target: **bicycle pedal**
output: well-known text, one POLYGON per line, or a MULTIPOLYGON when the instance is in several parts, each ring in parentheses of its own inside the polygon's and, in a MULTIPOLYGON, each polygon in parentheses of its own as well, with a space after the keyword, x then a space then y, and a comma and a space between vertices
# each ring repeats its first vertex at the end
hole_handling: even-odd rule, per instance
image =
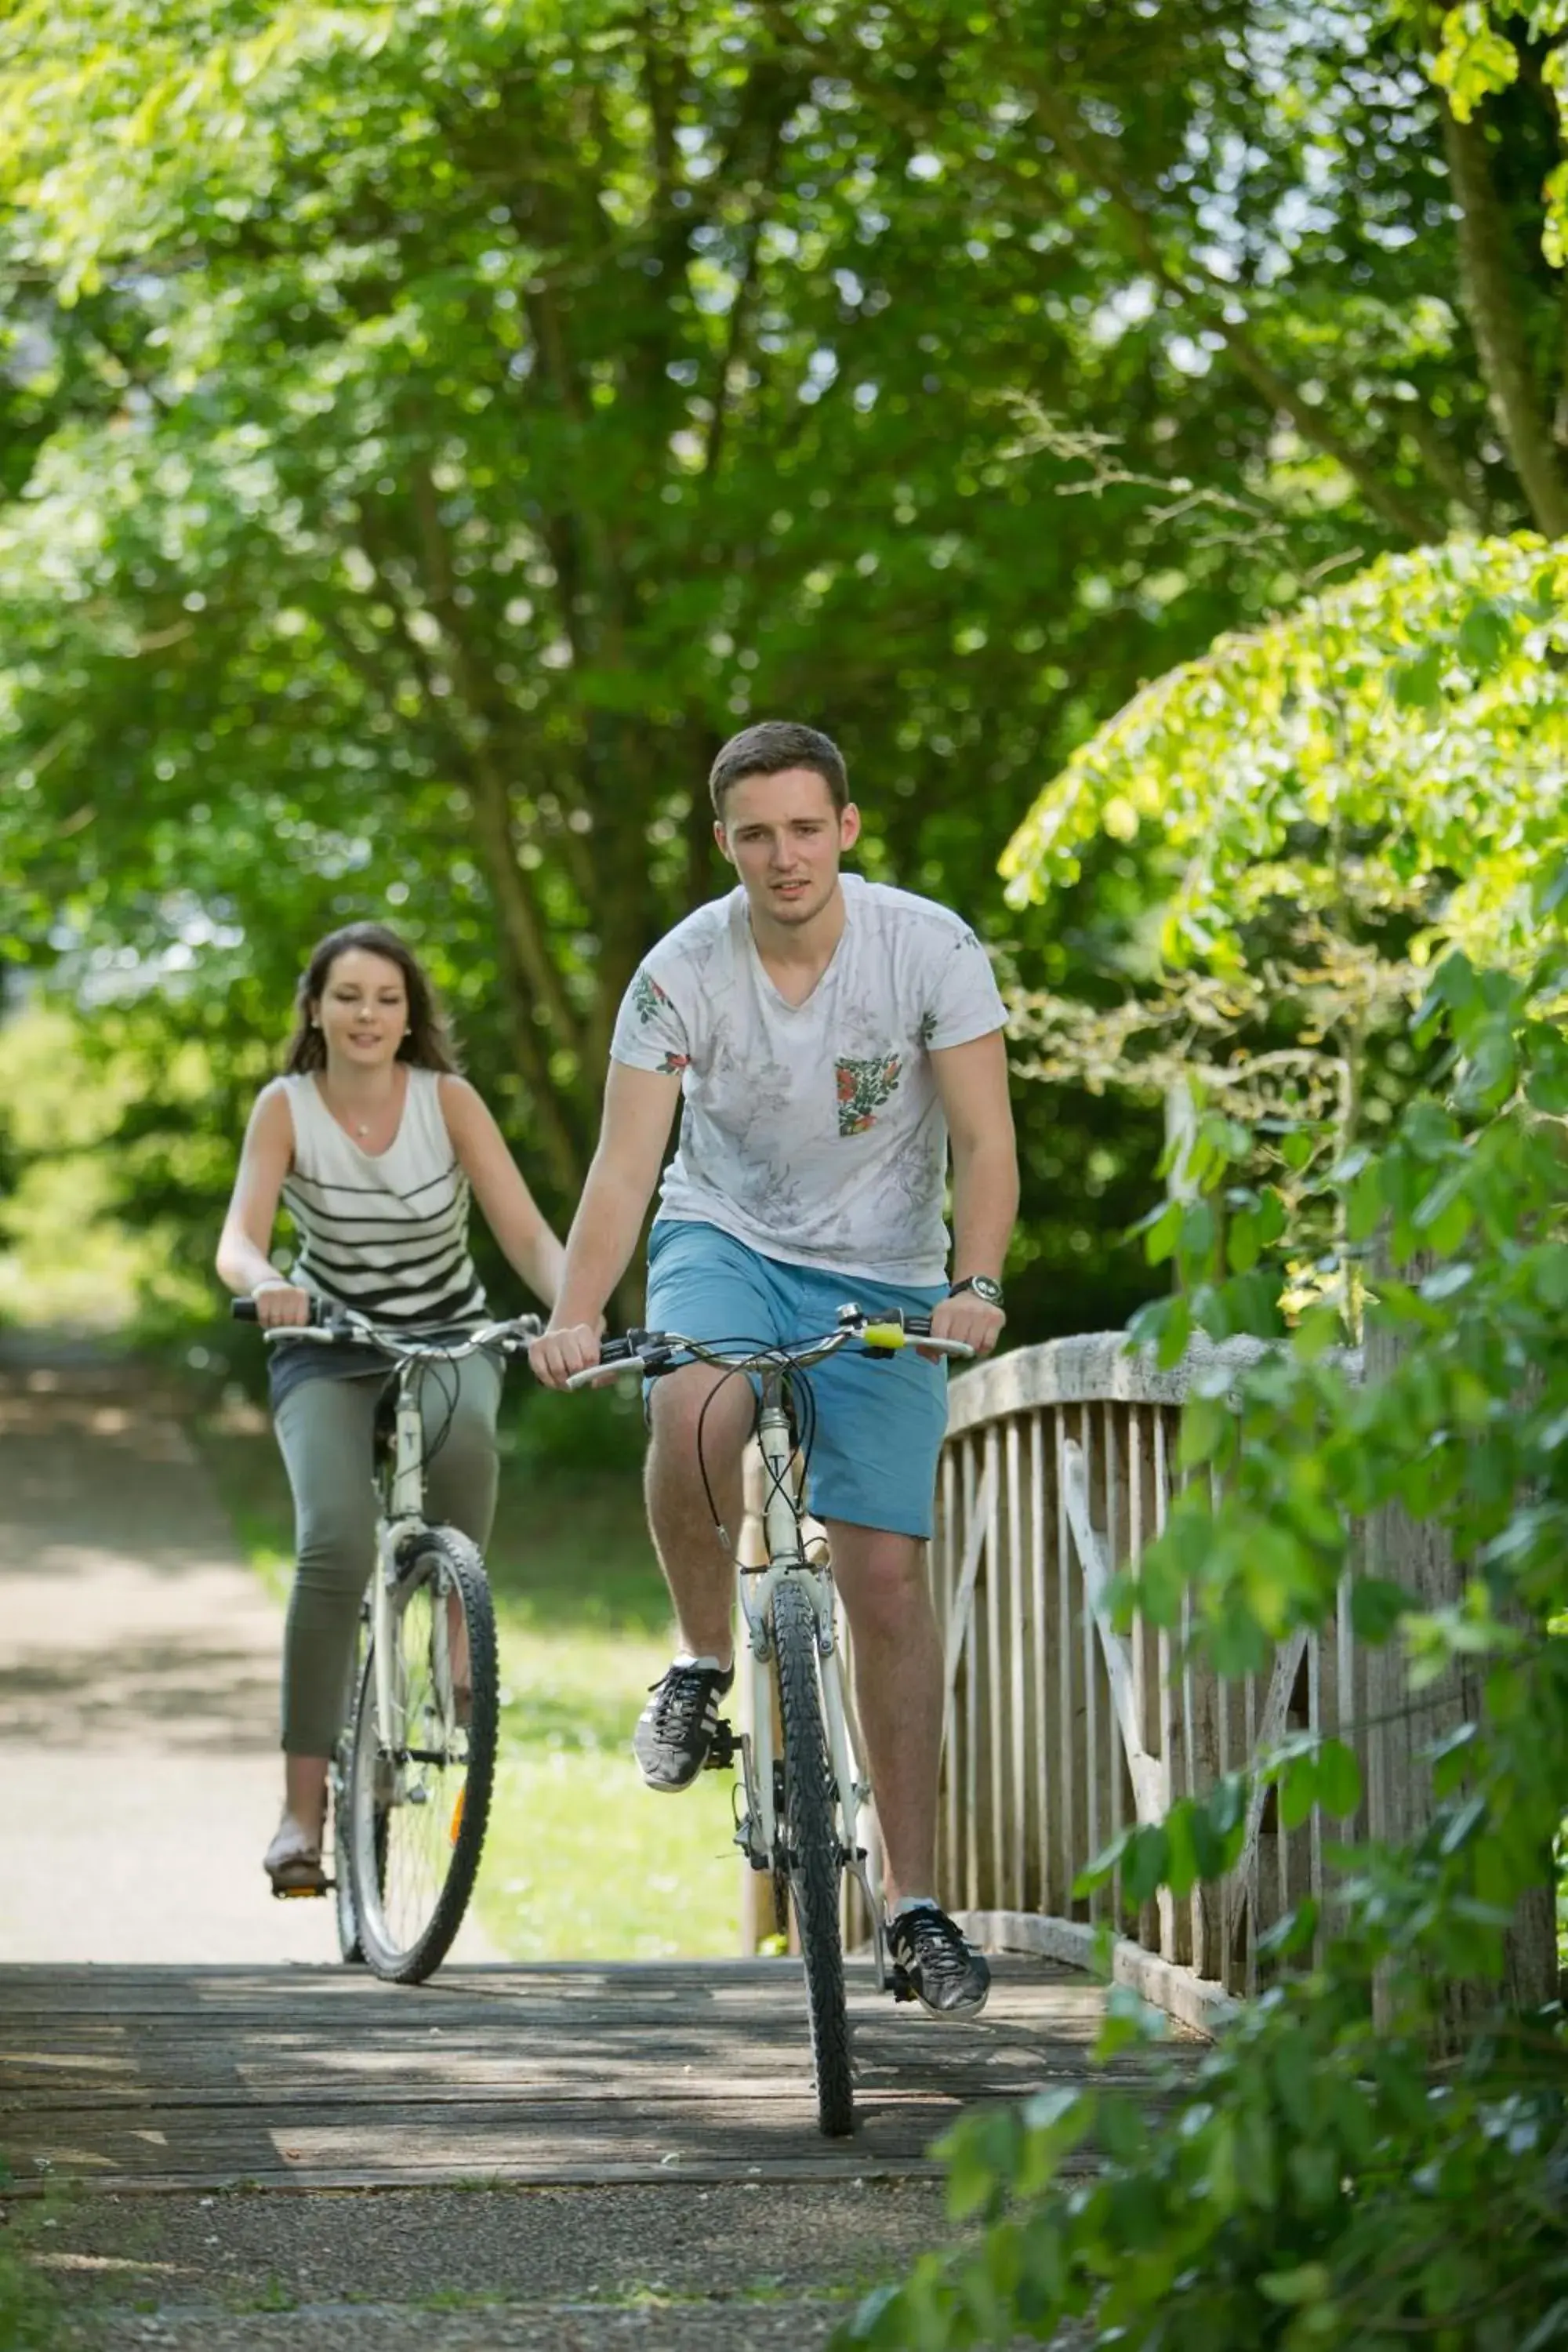
POLYGON ((703 1769, 724 1769, 731 1766, 739 1750, 739 1742, 731 1726, 727 1720, 721 1718, 715 1723, 703 1769))
POLYGON ((917 1996, 913 1984, 907 1971, 900 1964, 894 1963, 889 1966, 888 1973, 888 1985, 895 2002, 915 2002, 917 1996))
POLYGON ((334 1891, 334 1881, 328 1880, 321 1885, 274 1886, 272 1891, 275 1898, 286 1901, 323 1899, 327 1895, 334 1891))

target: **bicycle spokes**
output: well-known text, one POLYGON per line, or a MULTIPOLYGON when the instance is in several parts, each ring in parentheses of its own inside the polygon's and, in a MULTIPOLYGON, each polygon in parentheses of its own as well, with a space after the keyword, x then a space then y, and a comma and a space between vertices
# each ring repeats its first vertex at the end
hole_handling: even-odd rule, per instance
POLYGON ((451 1529, 432 1533, 398 1584, 388 1616, 392 1641, 380 1674, 366 1672, 355 1736, 351 1811, 356 1859, 356 1887, 367 1957, 380 1973, 412 1980, 430 1972, 450 1944, 470 1889, 486 1824, 496 1725, 493 1615, 479 1557, 451 1529))

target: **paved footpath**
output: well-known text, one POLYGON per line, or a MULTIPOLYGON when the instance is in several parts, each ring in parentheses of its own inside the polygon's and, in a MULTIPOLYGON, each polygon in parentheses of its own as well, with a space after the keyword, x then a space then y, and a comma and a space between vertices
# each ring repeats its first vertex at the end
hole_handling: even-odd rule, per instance
MULTIPOLYGON (((0 1352, 0 1768, 7 1795, 0 1960, 307 1962, 336 1958, 331 1904, 275 1901, 258 1864, 278 1818, 282 1788, 277 1723, 280 1614, 258 1579, 237 1559, 232 1533, 206 1472, 165 1394, 125 1367, 58 1350, 63 1360, 28 1362, 26 1344, 14 1338, 0 1352)), ((465 1958, 492 1957, 490 1947, 470 1930, 465 1958)))
POLYGON ((1080 2075, 1100 2012, 1097 1989, 1064 1971, 1009 1962, 984 2021, 949 2032, 879 2000, 858 1973, 854 1995, 861 2126, 851 2143, 824 2144, 814 2129, 799 1971, 790 1963, 524 1969, 501 1965, 476 1934, 430 1988, 392 1989, 337 1965, 330 1906, 273 1902, 258 1864, 279 1804, 275 1719, 279 1612, 237 1555, 218 1499, 169 1399, 125 1367, 8 1344, 0 1355, 0 1755, 7 1797, 0 1916, 0 2147, 16 2186, 13 2231, 63 2298, 53 2342, 194 2352, 722 2352, 822 2345, 850 2297, 945 2235, 930 2142, 966 2105, 1080 2075))

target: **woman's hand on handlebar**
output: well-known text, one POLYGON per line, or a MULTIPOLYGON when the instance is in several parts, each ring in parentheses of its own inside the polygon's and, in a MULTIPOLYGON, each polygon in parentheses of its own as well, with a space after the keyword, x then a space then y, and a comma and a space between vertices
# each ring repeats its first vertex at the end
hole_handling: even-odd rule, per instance
POLYGON ((311 1322, 312 1302, 310 1294, 302 1287, 279 1280, 258 1284, 251 1294, 258 1322, 266 1328, 305 1326, 311 1322))
POLYGON ((601 1339, 599 1331, 584 1323, 548 1330, 529 1345, 530 1368, 542 1385, 562 1390, 574 1374, 593 1369, 600 1362, 601 1339))

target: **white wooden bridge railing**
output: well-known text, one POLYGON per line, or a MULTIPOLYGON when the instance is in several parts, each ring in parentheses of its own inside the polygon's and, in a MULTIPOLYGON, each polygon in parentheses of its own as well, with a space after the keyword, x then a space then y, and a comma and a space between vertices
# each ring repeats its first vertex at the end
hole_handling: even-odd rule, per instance
MULTIPOLYGON (((1179 1797, 1198 1796, 1291 1730, 1341 1737, 1361 1750, 1366 1681, 1344 1598, 1332 1630, 1291 1637, 1267 1673, 1227 1683, 1190 1653, 1188 1631, 1114 1630, 1105 1599, 1108 1581, 1163 1526, 1174 1484, 1180 1407, 1197 1365, 1249 1361, 1258 1343, 1237 1342, 1192 1354, 1169 1373, 1130 1353, 1121 1333, 1062 1339, 1013 1352, 953 1380, 930 1563, 939 1622, 945 1630, 946 1713, 939 1832, 939 1892, 987 1945, 1087 1962, 1102 1922, 1112 1929, 1115 1973, 1178 2018, 1207 2029, 1258 1981, 1258 1937, 1307 1892, 1321 1894, 1323 1829, 1317 1813, 1285 1833, 1273 1792, 1254 1792, 1240 1863, 1220 1885, 1131 1906, 1119 1879, 1085 1899, 1072 1894, 1079 1871, 1129 1823, 1158 1821, 1179 1797)), ((1332 1825, 1337 1838, 1361 1834, 1365 1816, 1332 1825)))

